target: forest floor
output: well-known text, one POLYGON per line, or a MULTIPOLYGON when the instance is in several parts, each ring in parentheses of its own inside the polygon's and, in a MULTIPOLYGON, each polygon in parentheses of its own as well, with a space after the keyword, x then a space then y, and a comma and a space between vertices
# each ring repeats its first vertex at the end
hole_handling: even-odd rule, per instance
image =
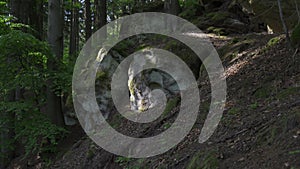
MULTIPOLYGON (((109 168, 113 169, 120 168, 134 169, 143 168, 181 168, 196 169, 200 168, 211 169, 217 168, 250 169, 267 168, 280 169, 284 168, 293 169, 300 168, 300 55, 300 51, 296 52, 287 48, 283 36, 260 34, 250 33, 252 34, 224 36, 209 35, 221 58, 226 72, 228 94, 224 114, 217 129, 209 140, 202 144, 198 144, 198 138, 210 104, 210 86, 208 78, 204 72, 199 81, 201 101, 198 119, 188 136, 175 147, 161 155, 145 159, 137 159, 121 157, 112 154, 97 146, 84 134, 79 126, 73 130, 60 146, 60 153, 48 163, 43 165, 53 169, 58 168, 71 168, 75 169, 88 168, 109 168)), ((125 134, 144 136, 151 136, 167 129, 176 117, 179 107, 175 106, 168 115, 148 125, 139 126, 119 121, 119 117, 115 116, 108 120, 125 134)), ((36 165, 28 168, 40 168, 36 165)))

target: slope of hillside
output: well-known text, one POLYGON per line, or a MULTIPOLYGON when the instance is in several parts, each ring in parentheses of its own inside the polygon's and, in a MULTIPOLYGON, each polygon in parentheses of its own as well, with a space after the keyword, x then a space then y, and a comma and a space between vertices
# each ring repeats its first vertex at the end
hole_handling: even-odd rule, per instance
MULTIPOLYGON (((217 48, 222 58, 226 71, 228 94, 225 111, 221 122, 212 137, 204 144, 198 144, 198 136, 209 108, 210 98, 210 85, 204 71, 199 81, 201 93, 201 102, 198 119, 190 133, 181 143, 164 154, 146 159, 133 159, 116 156, 107 152, 96 145, 90 139, 84 137, 75 143, 64 155, 60 156, 50 168, 134 168, 187 168, 191 169, 212 168, 284 168, 295 169, 300 168, 300 72, 300 52, 287 49, 282 36, 258 34, 243 35, 226 37, 210 35, 212 41, 217 48)), ((172 110, 165 116, 147 126, 133 126, 125 121, 121 121, 118 115, 111 118, 109 122, 122 132, 132 135, 147 136, 154 135, 168 128, 175 118, 179 108, 174 103, 167 103, 172 110)))

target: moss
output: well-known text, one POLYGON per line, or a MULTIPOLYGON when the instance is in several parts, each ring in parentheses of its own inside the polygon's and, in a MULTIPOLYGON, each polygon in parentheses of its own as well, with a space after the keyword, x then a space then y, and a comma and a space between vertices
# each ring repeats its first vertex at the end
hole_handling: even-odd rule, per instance
POLYGON ((258 104, 259 103, 254 103, 250 105, 250 108, 255 110, 256 108, 257 110, 258 104))
POLYGON ((87 152, 87 159, 92 159, 96 154, 95 149, 96 151, 96 146, 92 143, 91 143, 87 152))
POLYGON ((172 40, 170 41, 168 41, 165 46, 164 49, 169 50, 171 50, 178 47, 179 46, 177 42, 172 40))
POLYGON ((300 150, 293 150, 295 151, 290 151, 289 154, 290 155, 300 154, 300 150))
POLYGON ((189 163, 187 167, 187 169, 215 169, 219 168, 219 162, 217 158, 216 152, 215 151, 211 151, 206 153, 204 152, 199 152, 193 156, 193 157, 189 163))
POLYGON ((217 28, 212 26, 208 28, 207 27, 207 31, 211 33, 213 33, 219 36, 224 35, 226 35, 225 29, 223 28, 217 28))
POLYGON ((117 128, 121 125, 122 119, 123 118, 121 114, 118 113, 114 115, 112 119, 111 123, 110 123, 113 128, 117 128))
POLYGON ((279 42, 281 38, 279 37, 275 37, 271 39, 270 39, 267 44, 267 47, 271 47, 275 45, 279 42))
POLYGON ((222 58, 223 59, 233 59, 238 56, 238 53, 242 53, 241 52, 246 50, 250 48, 250 47, 256 43, 257 43, 258 39, 254 37, 248 37, 250 38, 238 39, 240 38, 235 38, 229 43, 223 46, 222 48, 218 50, 219 54, 222 58))
POLYGON ((106 79, 107 76, 105 72, 103 71, 97 71, 96 76, 97 81, 98 80, 102 80, 106 79))
POLYGON ((176 107, 179 101, 179 98, 175 97, 176 98, 173 98, 169 100, 168 101, 166 105, 165 110, 164 110, 162 115, 165 116, 172 111, 172 109, 176 107))
POLYGON ((172 124, 167 122, 167 124, 166 122, 163 126, 164 129, 169 129, 167 128, 171 127, 172 124))
POLYGON ((237 115, 240 111, 240 109, 238 108, 233 107, 233 108, 228 111, 228 114, 231 115, 237 115))

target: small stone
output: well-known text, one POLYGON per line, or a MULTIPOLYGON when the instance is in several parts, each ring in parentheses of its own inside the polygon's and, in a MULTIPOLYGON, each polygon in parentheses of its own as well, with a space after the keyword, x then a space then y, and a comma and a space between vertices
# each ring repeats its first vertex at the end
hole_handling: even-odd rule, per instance
POLYGON ((290 166, 288 162, 284 163, 285 168, 286 167, 289 167, 290 166))
POLYGON ((238 162, 244 161, 246 159, 243 157, 239 159, 238 162))

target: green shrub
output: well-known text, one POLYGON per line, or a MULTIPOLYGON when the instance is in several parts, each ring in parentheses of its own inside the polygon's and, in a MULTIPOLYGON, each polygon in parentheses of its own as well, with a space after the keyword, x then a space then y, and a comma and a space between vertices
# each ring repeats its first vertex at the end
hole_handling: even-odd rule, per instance
MULTIPOLYGON (((34 153, 52 152, 54 151, 59 139, 63 137, 66 132, 66 130, 51 123, 49 119, 40 111, 45 104, 46 95, 45 90, 47 84, 47 80, 54 77, 49 77, 59 73, 49 71, 47 65, 48 60, 52 56, 48 47, 45 42, 40 41, 31 35, 20 31, 11 30, 7 33, 0 36, 0 68, 1 72, 6 72, 0 74, 0 112, 1 116, 0 123, 1 128, 0 133, 3 134, 14 131, 14 138, 8 138, 4 144, 12 150, 16 144, 14 143, 20 143, 25 149, 27 155, 34 153), (18 98, 10 99, 10 93, 18 91, 20 95, 18 98)), ((55 89, 55 86, 49 86, 55 89)))
POLYGON ((185 18, 185 19, 189 19, 193 17, 193 15, 194 17, 197 11, 197 8, 199 8, 199 4, 200 5, 198 0, 187 0, 185 1, 184 2, 184 7, 183 11, 179 14, 179 16, 185 18))
POLYGON ((300 24, 298 24, 294 29, 291 35, 291 41, 293 46, 297 48, 300 46, 300 24))

